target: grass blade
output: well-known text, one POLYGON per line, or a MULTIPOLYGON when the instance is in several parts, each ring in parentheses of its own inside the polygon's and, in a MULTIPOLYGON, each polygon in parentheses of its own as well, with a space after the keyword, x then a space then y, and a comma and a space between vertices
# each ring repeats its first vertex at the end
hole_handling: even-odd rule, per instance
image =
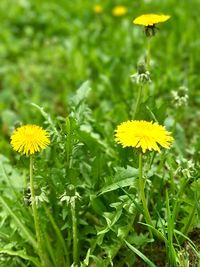
POLYGON ((29 261, 33 263, 34 265, 38 267, 42 267, 42 266, 38 261, 37 259, 31 256, 26 255, 24 252, 25 251, 14 251, 6 249, 1 249, 0 247, 0 254, 3 253, 1 254, 6 254, 12 256, 16 256, 29 261))
POLYGON ((13 212, 8 205, 4 199, 0 196, 0 201, 9 214, 13 219, 17 225, 21 230, 23 232, 27 239, 35 249, 39 248, 37 247, 37 243, 35 239, 33 237, 29 230, 23 225, 19 219, 13 212))
POLYGON ((156 267, 156 265, 151 261, 141 252, 136 248, 130 244, 130 243, 125 240, 124 240, 127 246, 136 254, 150 267, 156 267))

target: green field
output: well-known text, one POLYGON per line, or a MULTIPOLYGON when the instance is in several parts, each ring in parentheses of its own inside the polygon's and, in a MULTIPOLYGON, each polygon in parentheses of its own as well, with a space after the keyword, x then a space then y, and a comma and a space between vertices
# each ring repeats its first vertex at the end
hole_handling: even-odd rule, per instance
MULTIPOLYGON (((200 109, 200 36, 199 32, 200 20, 200 0, 149 0, 133 1, 45 0, 1 0, 0 5, 0 126, 0 267, 144 267, 200 267, 200 109), (155 131, 146 129, 141 134, 136 127, 136 140, 139 132, 145 140, 145 144, 136 143, 124 148, 116 140, 116 130, 119 125, 130 120, 153 122, 165 127, 165 131, 171 132, 174 141, 165 149, 163 144, 159 145, 160 153, 156 151, 157 142, 150 152, 140 148, 160 138, 155 131), (20 153, 10 144, 13 133, 22 126, 31 124, 41 126, 48 134, 51 143, 33 155, 29 153, 23 154, 23 144, 20 153), (145 27, 133 24, 134 18, 147 13, 164 14, 172 16, 166 22, 156 24, 155 36, 149 37, 145 36, 145 27), (113 13, 113 9, 122 4, 126 12, 118 16, 113 13), (100 5, 100 10, 95 10, 96 5, 100 5)), ((129 127, 126 142, 133 142, 129 127)), ((37 132, 30 138, 37 138, 37 132)))

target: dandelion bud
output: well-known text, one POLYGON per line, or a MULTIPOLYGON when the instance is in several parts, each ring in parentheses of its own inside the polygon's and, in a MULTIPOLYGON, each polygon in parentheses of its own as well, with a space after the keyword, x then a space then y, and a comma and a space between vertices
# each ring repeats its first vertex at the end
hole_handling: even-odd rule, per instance
POLYGON ((146 67, 144 62, 139 62, 137 66, 137 68, 138 74, 142 74, 146 73, 146 67))
POLYGON ((70 184, 67 186, 67 188, 66 192, 68 196, 74 196, 76 192, 74 185, 70 184))
POLYGON ((177 91, 173 91, 171 92, 173 99, 172 101, 175 106, 176 107, 187 106, 188 102, 188 88, 184 86, 181 86, 177 91))
POLYGON ((133 83, 144 85, 144 84, 151 83, 150 75, 149 71, 147 71, 144 64, 143 63, 139 63, 138 65, 138 69, 137 73, 134 74, 130 76, 133 83))

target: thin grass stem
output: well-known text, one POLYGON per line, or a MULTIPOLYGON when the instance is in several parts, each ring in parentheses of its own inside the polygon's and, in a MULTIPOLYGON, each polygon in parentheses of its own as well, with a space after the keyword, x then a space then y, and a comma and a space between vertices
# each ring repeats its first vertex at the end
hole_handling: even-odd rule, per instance
MULTIPOLYGON (((182 231, 182 234, 186 236, 187 236, 187 235, 189 231, 195 215, 196 211, 196 205, 195 203, 189 215, 187 222, 184 227, 182 231)), ((184 240, 183 236, 182 235, 180 239, 180 243, 181 245, 184 240)))
POLYGON ((66 263, 65 267, 69 267, 70 266, 70 262, 68 250, 67 250, 64 239, 61 232, 56 223, 48 208, 45 205, 44 208, 47 216, 51 223, 53 228, 54 228, 56 234, 61 244, 66 257, 66 263))
POLYGON ((174 222, 175 222, 178 215, 180 206, 180 202, 179 199, 181 199, 182 193, 183 193, 185 188, 189 181, 190 180, 186 177, 184 177, 183 182, 182 180, 181 184, 178 194, 177 192, 176 200, 173 207, 172 216, 174 222))

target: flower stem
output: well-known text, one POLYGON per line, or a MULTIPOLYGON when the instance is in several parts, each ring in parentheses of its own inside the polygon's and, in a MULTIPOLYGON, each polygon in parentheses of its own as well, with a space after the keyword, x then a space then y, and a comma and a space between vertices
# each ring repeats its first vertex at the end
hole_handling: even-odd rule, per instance
MULTIPOLYGON (((153 226, 153 224, 148 210, 147 203, 145 196, 144 187, 143 171, 142 160, 142 152, 140 152, 139 155, 139 184, 140 196, 142 201, 144 212, 145 219, 147 224, 150 224, 148 225, 153 226)), ((148 227, 149 229, 149 233, 151 238, 153 237, 151 228, 149 227, 148 227)))
POLYGON ((152 220, 148 209, 147 202, 145 197, 144 186, 145 188, 143 174, 142 156, 142 152, 140 152, 139 155, 139 189, 140 197, 142 201, 143 207, 144 215, 146 222, 149 225, 148 230, 149 228, 150 237, 153 238, 152 232, 160 241, 165 241, 165 239, 163 235, 162 235, 160 231, 155 228, 154 228, 152 220))
POLYGON ((73 264, 74 264, 73 266, 75 267, 79 265, 78 251, 78 247, 77 230, 77 224, 76 209, 76 205, 75 201, 76 201, 74 197, 71 202, 71 209, 72 221, 72 225, 73 241, 73 264))
POLYGON ((180 112, 181 111, 177 110, 176 114, 172 128, 172 134, 175 134, 176 133, 176 129, 180 114, 180 112))
POLYGON ((42 248, 41 237, 40 231, 39 218, 37 211, 36 203, 35 198, 34 184, 33 179, 33 156, 30 156, 30 181, 31 199, 32 207, 34 222, 36 235, 38 246, 38 252, 42 265, 45 266, 44 261, 44 256, 42 248))
POLYGON ((147 40, 147 70, 149 71, 150 70, 150 66, 151 54, 151 37, 148 37, 147 40))
POLYGON ((137 114, 141 101, 143 88, 143 85, 140 85, 138 92, 138 94, 135 107, 133 115, 133 120, 134 120, 137 114))

